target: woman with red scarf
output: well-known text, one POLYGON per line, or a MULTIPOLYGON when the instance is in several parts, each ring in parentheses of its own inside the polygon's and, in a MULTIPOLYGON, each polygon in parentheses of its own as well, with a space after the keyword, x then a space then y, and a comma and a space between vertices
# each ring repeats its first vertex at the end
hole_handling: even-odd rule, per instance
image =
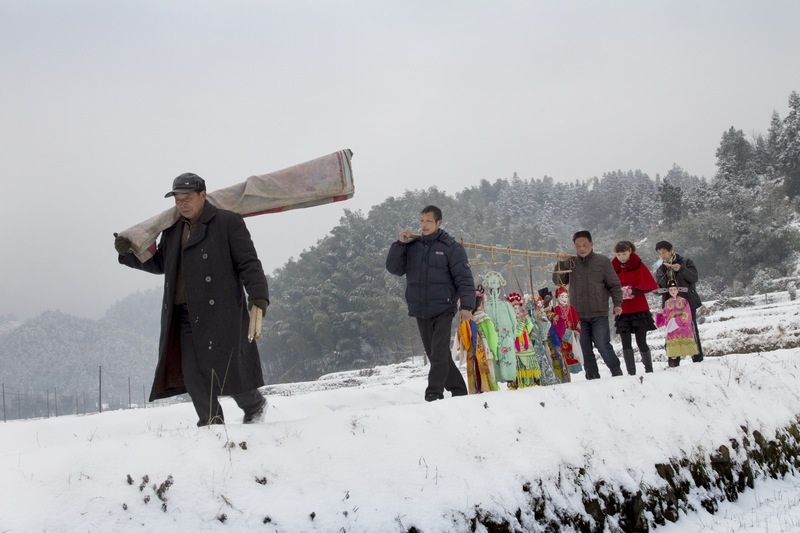
POLYGON ((620 280, 623 293, 622 313, 615 317, 615 328, 621 339, 623 356, 628 374, 634 376, 636 372, 632 341, 632 334, 635 338, 646 373, 653 371, 651 353, 646 338, 647 332, 657 329, 644 294, 659 288, 648 267, 642 263, 641 258, 635 253, 636 249, 635 245, 629 241, 620 241, 614 247, 615 256, 612 260, 612 265, 620 280))

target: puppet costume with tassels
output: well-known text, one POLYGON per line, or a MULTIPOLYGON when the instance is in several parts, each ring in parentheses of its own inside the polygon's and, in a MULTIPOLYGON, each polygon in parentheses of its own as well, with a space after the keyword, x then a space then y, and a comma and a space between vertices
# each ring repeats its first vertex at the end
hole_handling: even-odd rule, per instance
MULTIPOLYGON (((566 362, 570 373, 579 373, 583 371, 581 363, 574 352, 573 347, 577 335, 580 331, 580 321, 577 313, 573 306, 556 303, 552 310, 547 314, 557 335, 561 342, 561 353, 566 362)), ((556 299, 563 292, 568 292, 564 286, 559 286, 556 291, 556 299)))
POLYGON ((514 344, 516 327, 516 317, 512 305, 500 296, 501 287, 505 285, 505 281, 501 274, 490 270, 483 278, 483 285, 487 293, 487 298, 485 306, 485 311, 494 325, 497 336, 497 350, 495 362, 495 377, 498 382, 512 382, 516 380, 516 353, 514 344))
POLYGON ((530 317, 526 314, 523 318, 518 317, 516 324, 515 349, 517 366, 516 373, 516 380, 514 388, 523 388, 540 384, 542 373, 534 347, 534 343, 530 336, 530 332, 536 327, 533 323, 530 317))
MULTIPOLYGON (((474 320, 460 322, 457 332, 457 337, 459 351, 464 353, 467 370, 467 384, 469 393, 473 394, 493 391, 497 392, 498 388, 494 374, 494 356, 489 342, 484 335, 479 324, 474 320)), ((485 313, 481 313, 484 319, 481 323, 485 325, 484 330, 488 325, 494 334, 494 328, 485 313)))
POLYGON ((694 355, 698 353, 694 335, 691 307, 687 299, 679 296, 669 298, 664 304, 664 308, 655 315, 657 327, 666 327, 666 354, 668 358, 677 358, 694 355))

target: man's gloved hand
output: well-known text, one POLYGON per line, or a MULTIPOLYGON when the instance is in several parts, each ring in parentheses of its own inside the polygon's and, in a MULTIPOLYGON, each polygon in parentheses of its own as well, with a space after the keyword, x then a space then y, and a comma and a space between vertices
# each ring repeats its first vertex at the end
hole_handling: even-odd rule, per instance
POLYGON ((114 245, 116 250, 120 255, 124 255, 129 252, 132 248, 132 244, 130 240, 126 238, 121 236, 117 233, 114 233, 115 240, 114 245))
POLYGON ((248 310, 251 311, 254 306, 260 308, 264 313, 269 305, 269 300, 263 299, 254 298, 249 300, 248 306, 248 310))

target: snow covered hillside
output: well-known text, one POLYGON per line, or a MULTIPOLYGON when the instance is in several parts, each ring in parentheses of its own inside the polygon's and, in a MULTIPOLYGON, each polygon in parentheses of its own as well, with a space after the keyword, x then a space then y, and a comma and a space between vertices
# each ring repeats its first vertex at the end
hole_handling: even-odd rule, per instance
MULTIPOLYGON (((701 331, 708 353, 728 353, 696 364, 687 361, 671 370, 656 349, 656 372, 601 380, 486 394, 424 403, 425 368, 420 361, 328 376, 317 381, 265 387, 271 405, 263 425, 241 425, 241 414, 230 399, 223 400, 229 424, 197 429, 191 404, 0 424, 0 531, 343 531, 533 531, 556 530, 642 531, 656 527, 665 531, 792 531, 800 522, 796 479, 800 446, 800 349, 772 349, 774 338, 796 341, 800 327, 800 306, 783 292, 748 307, 710 306, 701 331), (731 487, 753 485, 762 492, 769 474, 781 476, 786 505, 761 521, 745 508, 730 527, 735 508, 724 501, 739 496, 731 487), (730 353, 738 346, 764 347, 745 353, 730 353)), ((650 338, 654 347, 661 342, 656 334, 650 338)))

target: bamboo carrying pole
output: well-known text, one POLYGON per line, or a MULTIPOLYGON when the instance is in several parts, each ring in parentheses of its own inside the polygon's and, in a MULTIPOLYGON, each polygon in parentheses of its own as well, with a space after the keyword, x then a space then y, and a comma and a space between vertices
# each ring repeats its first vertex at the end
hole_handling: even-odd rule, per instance
POLYGON ((466 248, 484 251, 488 251, 498 253, 502 253, 510 255, 521 255, 529 257, 550 257, 562 260, 569 258, 571 255, 564 252, 549 252, 515 249, 493 245, 487 245, 475 243, 476 242, 470 243, 462 241, 462 245, 466 248))
MULTIPOLYGON (((544 259, 547 258, 552 258, 558 261, 564 261, 573 256, 564 252, 552 252, 525 250, 499 246, 465 242, 462 239, 461 243, 464 248, 479 251, 484 251, 491 252, 494 261, 494 253, 512 256, 523 256, 528 258, 528 270, 550 270, 550 266, 537 267, 533 267, 530 262, 530 258, 536 257, 544 259)), ((571 272, 571 270, 553 270, 554 273, 566 273, 571 272)))

